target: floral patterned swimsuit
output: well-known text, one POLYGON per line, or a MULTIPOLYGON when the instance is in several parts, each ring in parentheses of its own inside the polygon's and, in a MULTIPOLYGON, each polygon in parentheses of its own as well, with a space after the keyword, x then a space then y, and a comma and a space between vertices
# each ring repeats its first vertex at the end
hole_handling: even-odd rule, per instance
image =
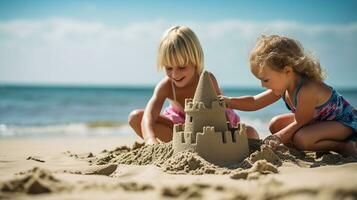
MULTIPOLYGON (((357 110, 352 107, 349 102, 342 97, 334 88, 330 87, 332 91, 331 97, 323 104, 315 108, 314 118, 314 122, 325 121, 337 121, 353 129, 354 133, 349 136, 346 140, 352 140, 357 141, 357 110)), ((299 84, 294 93, 293 99, 294 103, 292 109, 287 102, 286 103, 285 94, 282 97, 288 109, 295 113, 297 102, 297 96, 302 86, 305 79, 302 79, 299 84)))

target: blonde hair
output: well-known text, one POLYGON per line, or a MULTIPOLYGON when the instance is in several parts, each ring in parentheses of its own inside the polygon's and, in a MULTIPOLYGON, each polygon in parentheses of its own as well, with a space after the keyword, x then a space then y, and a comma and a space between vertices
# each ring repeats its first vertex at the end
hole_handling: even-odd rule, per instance
POLYGON ((199 74, 203 71, 204 65, 204 56, 202 48, 198 39, 194 32, 186 26, 174 26, 166 31, 162 37, 160 43, 158 50, 157 59, 157 66, 159 70, 167 66, 192 66, 196 68, 199 74))
POLYGON ((317 81, 322 82, 325 78, 325 72, 321 68, 319 61, 315 57, 308 53, 305 53, 303 48, 300 43, 296 40, 287 37, 275 35, 267 36, 263 35, 259 37, 256 45, 251 52, 249 57, 250 65, 251 69, 254 69, 260 71, 263 66, 269 66, 273 69, 277 71, 281 71, 287 66, 292 67, 293 71, 298 74, 308 79, 317 81))

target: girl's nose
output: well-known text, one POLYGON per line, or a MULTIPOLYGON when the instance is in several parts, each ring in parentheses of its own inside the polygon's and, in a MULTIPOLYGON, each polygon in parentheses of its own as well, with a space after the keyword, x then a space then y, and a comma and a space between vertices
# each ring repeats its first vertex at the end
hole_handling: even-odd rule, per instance
POLYGON ((177 77, 179 73, 177 69, 173 69, 172 72, 172 76, 173 78, 177 78, 177 77))

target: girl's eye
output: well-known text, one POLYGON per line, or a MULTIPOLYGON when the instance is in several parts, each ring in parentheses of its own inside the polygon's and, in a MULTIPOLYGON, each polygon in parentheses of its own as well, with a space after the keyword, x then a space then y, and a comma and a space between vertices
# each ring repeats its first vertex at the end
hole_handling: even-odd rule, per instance
POLYGON ((166 71, 171 71, 172 69, 172 67, 166 67, 166 71))
POLYGON ((268 79, 264 79, 263 82, 268 82, 270 80, 268 79))
POLYGON ((187 68, 184 66, 180 66, 179 69, 181 70, 185 70, 187 68))

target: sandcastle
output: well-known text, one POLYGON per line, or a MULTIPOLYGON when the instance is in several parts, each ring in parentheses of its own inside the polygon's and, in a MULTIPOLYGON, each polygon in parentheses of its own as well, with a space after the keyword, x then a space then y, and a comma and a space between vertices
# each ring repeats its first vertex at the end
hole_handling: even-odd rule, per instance
POLYGON ((229 127, 230 125, 226 118, 225 114, 226 106, 224 102, 218 98, 214 89, 208 72, 204 70, 200 77, 198 85, 193 99, 185 99, 185 114, 186 112, 185 124, 175 124, 173 130, 173 145, 174 153, 186 150, 189 150, 197 153, 203 158, 210 162, 220 166, 229 166, 237 164, 245 159, 249 154, 249 148, 246 133, 246 126, 242 123, 238 123, 237 128, 231 129, 229 127))

